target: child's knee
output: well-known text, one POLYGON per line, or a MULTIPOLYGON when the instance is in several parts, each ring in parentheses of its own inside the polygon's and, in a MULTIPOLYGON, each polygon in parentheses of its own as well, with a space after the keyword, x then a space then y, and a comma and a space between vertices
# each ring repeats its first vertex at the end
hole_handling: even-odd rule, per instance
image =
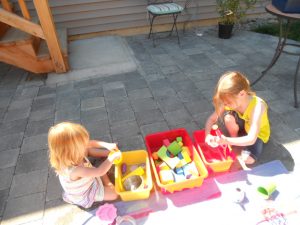
POLYGON ((224 123, 228 131, 231 136, 236 136, 239 130, 239 126, 236 122, 236 120, 234 116, 230 114, 228 114, 224 116, 224 123))

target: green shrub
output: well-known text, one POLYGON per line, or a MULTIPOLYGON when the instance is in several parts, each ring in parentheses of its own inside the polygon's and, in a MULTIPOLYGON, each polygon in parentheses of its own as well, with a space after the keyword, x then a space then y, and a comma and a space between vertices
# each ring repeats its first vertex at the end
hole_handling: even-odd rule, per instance
MULTIPOLYGON (((252 31, 259 33, 267 34, 275 36, 279 36, 279 27, 277 23, 272 24, 262 25, 258 27, 253 29, 252 31)), ((290 25, 289 35, 288 33, 288 38, 296 41, 300 41, 300 22, 295 22, 290 25)))

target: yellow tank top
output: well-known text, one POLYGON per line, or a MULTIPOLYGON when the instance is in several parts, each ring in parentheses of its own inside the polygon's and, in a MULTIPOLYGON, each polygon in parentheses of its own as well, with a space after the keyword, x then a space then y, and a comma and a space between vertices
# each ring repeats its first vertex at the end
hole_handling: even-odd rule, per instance
POLYGON ((238 112, 239 117, 245 121, 245 130, 247 133, 249 132, 252 119, 252 113, 256 105, 259 101, 262 101, 264 104, 266 109, 265 110, 262 116, 258 136, 264 143, 268 142, 270 135, 270 126, 267 111, 268 111, 268 107, 265 101, 260 98, 254 95, 250 102, 243 115, 238 112))

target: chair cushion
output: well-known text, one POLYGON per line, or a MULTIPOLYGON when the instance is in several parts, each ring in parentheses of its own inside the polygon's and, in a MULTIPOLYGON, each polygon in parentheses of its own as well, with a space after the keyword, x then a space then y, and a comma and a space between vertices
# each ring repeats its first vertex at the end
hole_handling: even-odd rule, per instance
POLYGON ((148 5, 147 9, 150 13, 160 15, 166 14, 179 13, 183 11, 183 7, 175 3, 162 3, 164 4, 160 4, 148 5))

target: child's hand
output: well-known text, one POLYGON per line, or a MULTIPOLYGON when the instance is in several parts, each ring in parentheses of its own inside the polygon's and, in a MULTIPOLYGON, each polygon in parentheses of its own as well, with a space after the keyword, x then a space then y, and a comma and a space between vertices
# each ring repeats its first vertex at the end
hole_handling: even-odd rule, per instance
POLYGON ((210 146, 215 148, 216 147, 219 145, 218 140, 219 139, 220 139, 219 137, 211 135, 212 134, 208 134, 205 139, 205 142, 210 146))
POLYGON ((121 151, 114 151, 116 152, 111 152, 108 157, 108 159, 110 162, 114 162, 112 161, 117 160, 121 158, 121 151))
POLYGON ((109 151, 118 150, 117 144, 115 143, 106 143, 105 146, 109 151))

